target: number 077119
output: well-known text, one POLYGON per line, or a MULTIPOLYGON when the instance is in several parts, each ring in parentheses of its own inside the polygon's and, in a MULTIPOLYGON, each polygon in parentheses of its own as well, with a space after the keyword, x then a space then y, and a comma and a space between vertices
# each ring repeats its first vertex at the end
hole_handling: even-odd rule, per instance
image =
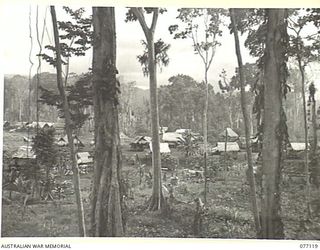
POLYGON ((317 249, 318 248, 318 244, 300 244, 300 248, 303 249, 317 249))

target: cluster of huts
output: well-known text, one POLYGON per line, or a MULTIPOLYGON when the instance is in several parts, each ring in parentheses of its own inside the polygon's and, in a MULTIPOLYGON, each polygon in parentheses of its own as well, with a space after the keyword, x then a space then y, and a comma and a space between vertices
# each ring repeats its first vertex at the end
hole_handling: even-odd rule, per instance
POLYGON ((3 129, 10 132, 20 131, 33 130, 37 128, 42 129, 50 128, 54 128, 57 134, 58 133, 64 133, 64 123, 62 122, 55 122, 57 123, 40 121, 38 122, 33 121, 31 122, 15 122, 13 123, 8 121, 4 121, 3 125, 3 129))
MULTIPOLYGON (((160 148, 169 152, 170 152, 170 148, 174 148, 181 144, 186 140, 185 136, 187 135, 191 136, 191 140, 195 140, 200 139, 201 141, 201 134, 192 132, 190 129, 178 129, 174 132, 167 132, 167 130, 161 129, 160 138, 161 139, 160 148)), ((222 132, 219 138, 220 139, 214 147, 210 147, 210 151, 214 153, 215 152, 230 151, 240 151, 239 141, 239 137, 237 133, 232 130, 231 128, 227 128, 226 131, 222 132), (226 138, 226 134, 227 136, 227 141, 226 138)), ((137 136, 130 144, 132 151, 142 151, 150 148, 152 138, 147 136, 137 136)))
MULTIPOLYGON (((58 148, 60 152, 64 151, 68 151, 67 145, 69 144, 67 135, 65 135, 64 123, 36 122, 32 122, 28 123, 17 123, 11 126, 7 123, 4 124, 4 129, 8 129, 12 132, 19 130, 28 129, 36 129, 37 127, 43 129, 50 128, 54 128, 56 136, 55 139, 55 144, 58 148)), ((23 140, 27 145, 20 146, 17 150, 12 156, 12 161, 10 165, 21 168, 32 165, 36 164, 36 156, 33 150, 31 144, 33 139, 25 137, 24 135, 23 140)), ((93 159, 92 155, 93 147, 89 145, 87 146, 80 140, 78 136, 73 135, 73 142, 77 151, 76 156, 78 167, 84 169, 82 168, 92 167, 93 163, 93 159)))
MULTIPOLYGON (((160 152, 163 153, 169 153, 171 152, 170 148, 174 148, 175 147, 184 140, 183 134, 187 132, 189 130, 179 129, 174 132, 167 132, 168 128, 166 127, 161 127, 159 132, 161 141, 160 144, 160 152)), ((136 136, 130 144, 130 147, 132 151, 142 151, 146 149, 151 151, 152 153, 152 138, 148 136, 136 136)))
MULTIPOLYGON (((245 151, 246 147, 246 141, 245 137, 239 136, 232 128, 227 128, 221 132, 218 137, 218 143, 208 146, 209 154, 220 154, 226 152, 234 153, 235 152, 245 151)), ((170 148, 174 148, 185 141, 185 135, 188 134, 195 140, 201 138, 200 134, 192 132, 190 129, 178 129, 174 132, 168 132, 168 127, 162 127, 159 132, 161 141, 160 145, 161 153, 170 153, 170 148)), ((147 136, 137 136, 130 144, 131 150, 136 151, 142 151, 146 149, 150 149, 151 142, 152 138, 147 136)), ((305 144, 298 142, 292 142, 287 146, 286 151, 288 157, 299 157, 300 153, 301 155, 305 149, 305 144)), ((259 152, 261 149, 261 142, 259 141, 257 136, 251 136, 250 139, 252 152, 259 152)), ((199 143, 199 147, 201 147, 201 143, 199 143)))

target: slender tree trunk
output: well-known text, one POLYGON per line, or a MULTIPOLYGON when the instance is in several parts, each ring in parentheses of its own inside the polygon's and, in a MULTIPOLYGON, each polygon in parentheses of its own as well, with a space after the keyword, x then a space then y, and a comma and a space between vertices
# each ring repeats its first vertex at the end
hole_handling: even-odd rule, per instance
POLYGON ((297 136, 296 129, 297 131, 296 123, 297 119, 298 119, 296 110, 297 108, 297 99, 295 90, 293 94, 294 96, 294 100, 293 115, 293 131, 294 139, 297 140, 297 136))
POLYGON ((63 85, 62 74, 61 53, 60 49, 59 34, 57 24, 56 14, 54 6, 50 6, 53 25, 55 45, 56 51, 56 57, 57 81, 58 89, 63 101, 63 107, 65 118, 65 124, 71 158, 73 175, 73 181, 75 193, 78 212, 78 220, 79 232, 80 236, 86 236, 86 232, 84 216, 84 212, 80 188, 80 178, 76 159, 73 139, 72 132, 71 123, 71 119, 69 111, 69 106, 66 94, 65 93, 63 85))
POLYGON ((22 120, 22 97, 19 97, 19 122, 23 121, 22 120))
POLYGON ((251 136, 255 134, 256 133, 254 128, 254 124, 253 120, 254 122, 254 117, 252 109, 252 103, 250 106, 250 129, 251 127, 250 134, 251 136))
POLYGON ((315 155, 317 150, 317 143, 318 139, 317 138, 317 134, 316 113, 316 103, 315 99, 312 99, 311 103, 311 107, 312 123, 313 138, 312 149, 312 154, 315 155))
POLYGON ((136 16, 142 28, 146 38, 148 45, 148 63, 149 77, 150 99, 150 104, 152 140, 152 154, 153 176, 153 189, 151 199, 150 198, 149 210, 153 211, 162 209, 166 206, 163 196, 162 192, 161 173, 161 162, 160 149, 159 126, 158 96, 157 93, 157 81, 156 62, 155 58, 154 37, 154 33, 157 22, 159 11, 157 8, 154 10, 151 27, 149 29, 146 24, 142 8, 132 8, 132 10, 136 16))
POLYGON ((313 182, 319 189, 319 179, 318 174, 319 170, 316 168, 319 168, 319 164, 317 156, 318 150, 318 145, 317 130, 317 126, 316 107, 316 101, 314 95, 312 95, 310 94, 312 122, 312 130, 313 134, 311 152, 311 171, 310 171, 313 178, 313 182))
MULTIPOLYGON (((228 114, 229 112, 229 116, 230 128, 234 129, 234 127, 232 115, 232 110, 231 103, 230 103, 228 108, 229 110, 228 114)), ((231 98, 231 96, 228 97, 231 98)))
POLYGON ((152 140, 152 153, 153 175, 153 191, 150 206, 149 205, 150 210, 160 210, 163 206, 163 200, 161 178, 161 162, 160 149, 159 126, 158 101, 157 94, 157 80, 155 59, 155 55, 153 35, 148 38, 148 42, 149 69, 150 91, 151 116, 152 140))
POLYGON ((304 129, 305 149, 305 168, 306 188, 306 203, 308 216, 310 219, 311 214, 310 205, 310 191, 309 172, 309 161, 308 142, 308 128, 307 121, 306 106, 305 87, 305 73, 304 68, 302 65, 301 59, 302 58, 298 57, 298 63, 301 76, 302 95, 303 109, 304 129))
POLYGON ((207 202, 207 191, 208 187, 207 174, 207 162, 208 142, 208 121, 207 117, 208 113, 208 83, 207 74, 208 72, 207 65, 205 62, 205 100, 203 118, 203 126, 204 146, 204 179, 205 177, 204 184, 205 184, 204 189, 204 203, 206 206, 207 202))
POLYGON ((224 177, 228 176, 227 175, 227 153, 228 137, 228 131, 226 127, 225 134, 225 140, 224 155, 224 177))
POLYGON ((121 154, 119 132, 119 119, 118 115, 120 86, 116 79, 117 70, 116 67, 116 44, 115 15, 113 7, 93 7, 93 14, 94 41, 93 48, 93 59, 92 63, 93 73, 94 107, 95 137, 95 155, 93 185, 91 204, 91 236, 124 236, 124 231, 123 204, 121 174, 121 154))
POLYGON ((241 53, 239 39, 238 34, 235 17, 234 9, 230 9, 230 13, 232 26, 234 35, 236 52, 238 63, 240 79, 241 91, 241 104, 244 121, 245 133, 246 148, 248 165, 249 175, 249 181, 251 194, 251 198, 252 208, 254 219, 257 236, 258 238, 261 233, 261 228, 256 193, 256 186, 254 176, 252 156, 251 142, 250 137, 252 129, 251 124, 249 118, 250 114, 248 110, 247 100, 245 90, 245 82, 243 70, 243 66, 241 53))
POLYGON ((262 238, 277 239, 284 238, 283 224, 280 213, 281 208, 280 203, 280 192, 281 168, 282 139, 278 136, 279 127, 281 124, 282 95, 281 86, 284 72, 283 68, 285 63, 283 39, 286 34, 286 9, 267 9, 267 16, 268 20, 267 25, 266 46, 264 60, 264 123, 263 132, 262 167, 263 177, 262 181, 263 185, 262 196, 262 216, 261 220, 262 232, 262 238))

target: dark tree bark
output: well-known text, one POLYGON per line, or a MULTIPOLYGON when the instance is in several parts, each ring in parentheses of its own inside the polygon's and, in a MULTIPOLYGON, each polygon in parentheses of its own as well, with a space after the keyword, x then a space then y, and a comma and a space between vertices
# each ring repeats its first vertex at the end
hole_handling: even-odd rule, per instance
POLYGON ((78 212, 78 218, 79 234, 84 237, 86 236, 86 232, 84 216, 84 212, 80 188, 80 178, 75 153, 74 142, 72 133, 70 112, 69 111, 69 106, 66 94, 64 89, 62 77, 61 50, 60 49, 59 34, 57 24, 57 19, 56 17, 55 6, 50 6, 53 25, 56 54, 57 83, 59 92, 62 98, 63 102, 63 108, 65 119, 65 127, 67 135, 69 148, 70 150, 70 155, 72 164, 73 178, 73 182, 75 193, 78 212))
POLYGON ((286 61, 285 58, 285 47, 283 42, 286 38, 286 9, 267 9, 267 26, 266 45, 264 59, 264 118, 262 159, 263 157, 262 168, 263 176, 262 181, 263 185, 262 196, 262 216, 261 220, 262 232, 262 238, 277 239, 284 238, 283 224, 280 213, 280 191, 281 167, 282 139, 279 135, 282 120, 281 114, 282 112, 282 86, 285 72, 284 69, 286 61))
POLYGON ((121 183, 121 156, 119 132, 119 120, 118 116, 119 102, 119 85, 116 79, 117 70, 116 67, 116 43, 115 16, 113 7, 93 7, 93 23, 94 33, 93 56, 92 66, 93 70, 94 110, 95 134, 95 155, 93 185, 91 205, 91 236, 124 236, 124 222, 122 212, 123 205, 121 183))
POLYGON ((248 110, 248 106, 247 101, 245 90, 245 82, 243 70, 243 66, 241 53, 239 40, 235 17, 235 9, 230 9, 230 14, 232 27, 234 35, 236 52, 238 63, 240 80, 241 92, 241 104, 244 121, 245 130, 245 134, 246 148, 248 165, 249 181, 251 193, 251 198, 252 208, 256 230, 257 236, 259 237, 261 233, 261 228, 256 193, 256 186, 254 176, 253 168, 252 153, 250 137, 252 130, 250 120, 250 114, 248 110))

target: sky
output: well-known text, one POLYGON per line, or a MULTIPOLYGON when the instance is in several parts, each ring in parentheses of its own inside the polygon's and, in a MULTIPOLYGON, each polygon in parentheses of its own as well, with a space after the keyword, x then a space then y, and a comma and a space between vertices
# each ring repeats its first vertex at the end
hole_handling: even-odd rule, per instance
MULTIPOLYGON (((30 44, 29 31, 29 12, 31 9, 31 26, 33 41, 32 60, 34 64, 32 71, 32 76, 36 73, 38 65, 38 59, 36 55, 39 51, 39 47, 36 39, 36 19, 37 5, 7 3, 1 7, 1 23, 10 25, 2 25, 2 46, 1 57, 3 60, 2 70, 4 74, 13 74, 28 75, 30 66, 29 59, 30 44)), ((176 19, 177 13, 177 8, 167 8, 167 12, 160 16, 156 27, 155 40, 160 38, 171 46, 168 52, 170 60, 169 66, 162 68, 161 73, 158 69, 158 85, 168 84, 168 79, 172 76, 179 74, 186 74, 201 82, 204 78, 204 66, 199 56, 194 53, 190 39, 180 40, 182 39, 174 40, 172 35, 169 34, 168 27, 173 24, 179 24, 179 20, 176 19)), ((137 55, 141 54, 143 47, 141 44, 141 40, 145 39, 143 32, 138 22, 124 22, 125 18, 126 8, 116 7, 117 59, 117 68, 122 79, 126 82, 135 81, 137 86, 144 88, 148 88, 148 78, 143 76, 141 67, 137 60, 137 55)), ((226 27, 223 27, 223 35, 219 39, 221 46, 217 47, 213 62, 208 73, 208 79, 217 91, 218 88, 217 82, 222 69, 226 69, 228 77, 232 77, 237 66, 233 36, 226 27)), ((43 46, 49 44, 53 45, 53 39, 51 18, 50 11, 47 5, 39 4, 38 10, 39 30, 41 37, 45 14, 46 16, 46 23, 45 27, 47 31, 44 36, 43 46)), ((70 71, 79 74, 87 72, 92 60, 92 52, 90 49, 84 57, 74 57, 70 59, 70 71)), ((243 59, 243 63, 256 61, 249 54, 247 49, 243 46, 245 37, 240 37, 240 41, 243 59)), ((67 17, 61 6, 56 6, 57 16, 57 20, 65 20, 67 17)), ((41 72, 55 72, 54 68, 45 62, 41 62, 41 72)), ((313 74, 316 79, 320 81, 319 76, 319 69, 312 69, 313 74)), ((91 13, 91 6, 85 6, 89 16, 91 13)), ((70 7, 77 8, 83 6, 72 6, 70 7)), ((229 20, 226 20, 226 24, 229 25, 229 20)))
MULTIPOLYGON (((13 5, 9 4, 4 6, 2 16, 4 22, 10 23, 10 25, 5 25, 2 32, 5 34, 5 38, 2 42, 3 56, 4 61, 3 70, 4 74, 15 74, 28 75, 30 66, 29 59, 30 42, 29 33, 29 12, 30 6, 25 4, 13 5)), ((156 27, 155 40, 160 38, 171 46, 168 52, 170 58, 170 62, 168 66, 158 71, 158 85, 168 84, 168 79, 172 76, 179 74, 186 74, 201 82, 204 78, 204 67, 199 55, 194 54, 191 40, 174 40, 172 35, 169 34, 168 27, 173 24, 180 24, 176 17, 178 11, 174 8, 168 8, 167 12, 160 16, 156 27)), ((120 75, 125 82, 135 81, 137 86, 144 88, 148 88, 148 78, 143 76, 141 67, 137 60, 137 55, 141 54, 143 47, 140 40, 146 39, 138 22, 124 22, 127 9, 118 7, 116 11, 117 55, 117 67, 120 75)), ((223 36, 218 40, 222 43, 217 49, 208 77, 210 83, 216 86, 222 69, 226 69, 229 77, 233 76, 237 63, 235 53, 233 36, 229 32, 227 28, 223 28, 223 36)), ((38 14, 40 36, 41 36, 45 14, 47 10, 46 25, 46 29, 49 31, 45 33, 43 45, 50 44, 53 40, 50 10, 44 5, 39 5, 38 14)), ((86 72, 91 65, 92 55, 90 49, 85 57, 70 58, 70 72, 74 72, 78 74, 86 72)), ((36 38, 36 23, 35 25, 37 5, 31 5, 31 25, 33 40, 32 60, 34 64, 32 74, 36 74, 36 69, 38 65, 38 59, 36 55, 39 51, 39 47, 36 38)), ((61 6, 57 6, 57 20, 64 20, 66 16, 61 6)), ((41 72, 49 71, 53 72, 56 70, 45 62, 41 62, 41 72)), ((244 62, 253 62, 255 59, 250 57, 244 47, 242 49, 244 62)), ((87 8, 89 14, 91 14, 91 8, 87 8)))

